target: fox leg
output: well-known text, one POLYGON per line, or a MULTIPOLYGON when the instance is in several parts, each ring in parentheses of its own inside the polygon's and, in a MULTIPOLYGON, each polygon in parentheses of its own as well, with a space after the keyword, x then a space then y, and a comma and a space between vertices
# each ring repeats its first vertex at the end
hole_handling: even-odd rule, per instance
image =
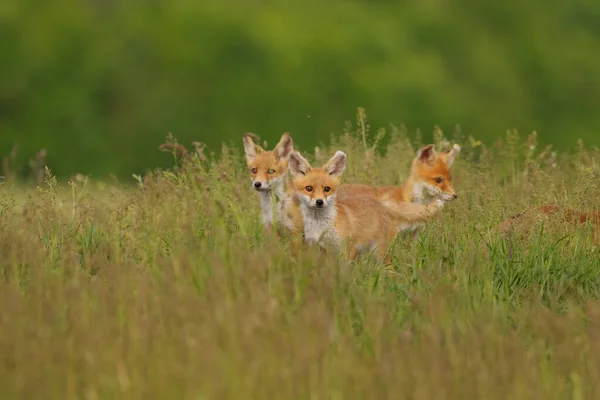
POLYGON ((420 234, 424 229, 425 227, 425 223, 418 223, 414 225, 410 233, 410 239, 413 241, 417 240, 420 234))
POLYGON ((358 252, 355 246, 347 244, 343 246, 342 253, 342 258, 350 262, 352 262, 357 258, 358 252))
POLYGON ((272 224, 270 223, 264 223, 263 225, 263 229, 266 236, 270 238, 271 237, 276 237, 280 239, 283 238, 279 229, 274 229, 272 224))
POLYGON ((383 264, 384 268, 389 269, 391 269, 393 266, 391 258, 389 254, 389 253, 385 255, 383 259, 383 264))
POLYGON ((358 251, 357 251, 356 247, 352 246, 349 250, 348 254, 348 258, 351 262, 355 261, 358 255, 358 251))
POLYGON ((325 247, 317 240, 313 238, 307 238, 305 234, 301 234, 301 241, 303 246, 310 248, 315 248, 323 255, 327 255, 327 251, 325 247))
POLYGON ((379 254, 379 259, 382 262, 385 269, 392 269, 392 261, 391 256, 397 235, 397 231, 393 230, 386 235, 377 245, 377 251, 379 254))
POLYGON ((305 243, 304 239, 302 235, 296 232, 294 232, 290 234, 290 236, 288 242, 289 247, 293 255, 296 257, 299 255, 305 243))
POLYGON ((271 233, 272 231, 272 225, 269 223, 264 223, 263 225, 263 229, 265 233, 271 233))
POLYGON ((322 255, 326 256, 328 253, 325 247, 324 247, 317 245, 318 250, 319 250, 322 255))
POLYGON ((410 237, 413 241, 417 239, 418 239, 419 233, 419 227, 417 226, 412 229, 410 237))
POLYGON ((392 269, 391 250, 389 244, 390 243, 382 243, 380 247, 379 245, 377 250, 379 258, 383 265, 385 269, 392 269))
POLYGON ((263 226, 263 238, 266 242, 278 237, 278 233, 274 232, 272 224, 268 223, 264 223, 263 226))
POLYGON ((391 257, 391 251, 389 250, 383 254, 382 257, 383 271, 387 274, 395 276, 399 276, 399 273, 395 271, 393 267, 393 263, 391 257))

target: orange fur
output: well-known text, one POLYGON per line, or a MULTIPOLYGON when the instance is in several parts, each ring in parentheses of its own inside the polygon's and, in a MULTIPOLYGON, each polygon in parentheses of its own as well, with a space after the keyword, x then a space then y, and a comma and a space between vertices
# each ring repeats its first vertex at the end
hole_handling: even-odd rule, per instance
MULTIPOLYGON (((450 169, 456 157, 460 151, 460 147, 456 143, 451 150, 439 154, 434 151, 434 145, 430 144, 420 149, 413 160, 409 177, 401 186, 376 186, 361 184, 345 184, 340 187, 340 198, 362 195, 372 196, 378 199, 388 208, 404 207, 404 203, 415 201, 418 205, 422 203, 424 189, 435 198, 441 198, 445 200, 452 200, 458 198, 452 183, 452 178, 450 169)), ((416 229, 415 224, 408 224, 404 221, 399 226, 399 230, 416 229)), ((423 219, 420 223, 426 222, 423 219)))
POLYGON ((314 168, 295 150, 290 153, 290 171, 294 177, 293 181, 300 200, 303 217, 305 239, 310 244, 324 245, 329 244, 339 247, 344 243, 343 254, 348 260, 354 260, 360 251, 375 250, 380 259, 387 265, 391 263, 388 250, 396 235, 399 221, 413 222, 422 221, 441 207, 441 201, 425 206, 409 203, 398 204, 395 208, 386 207, 373 196, 349 196, 336 200, 337 189, 340 185, 340 179, 346 164, 346 155, 339 151, 321 168, 314 168))
POLYGON ((344 184, 340 189, 340 196, 371 195, 379 198, 382 200, 391 200, 395 202, 410 202, 416 199, 419 203, 422 198, 422 190, 428 190, 424 185, 432 186, 431 190, 446 198, 443 200, 449 200, 457 197, 452 184, 452 179, 450 170, 455 158, 460 151, 460 147, 456 143, 451 150, 437 154, 434 150, 431 144, 420 149, 417 155, 413 160, 409 177, 401 186, 377 186, 361 184, 344 184))

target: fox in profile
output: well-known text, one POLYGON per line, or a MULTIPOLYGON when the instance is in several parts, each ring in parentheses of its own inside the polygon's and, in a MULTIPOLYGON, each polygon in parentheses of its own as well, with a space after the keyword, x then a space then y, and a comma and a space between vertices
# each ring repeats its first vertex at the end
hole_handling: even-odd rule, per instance
POLYGON ((271 151, 267 151, 253 141, 251 134, 245 134, 243 138, 244 149, 252 187, 259 194, 261 208, 262 222, 266 230, 270 230, 274 222, 292 233, 302 233, 302 215, 300 211, 298 199, 294 190, 288 183, 288 156, 294 148, 294 144, 290 134, 286 132, 281 137, 279 142, 271 151))
POLYGON ((391 262, 388 250, 397 233, 398 222, 415 223, 424 220, 438 211, 442 205, 441 199, 426 206, 407 202, 399 203, 393 207, 386 207, 374 197, 360 194, 337 199, 337 193, 348 156, 339 150, 320 168, 313 168, 305 158, 296 150, 292 150, 289 155, 289 165, 295 189, 300 202, 300 209, 303 217, 305 241, 310 245, 314 244, 324 247, 329 244, 342 249, 343 256, 351 261, 355 259, 359 253, 366 251, 375 251, 380 261, 389 266, 391 262))
MULTIPOLYGON (((432 197, 446 201, 454 200, 458 197, 452 184, 451 168, 461 149, 457 143, 448 151, 436 153, 433 143, 420 148, 412 162, 409 178, 401 186, 375 186, 363 184, 343 184, 340 188, 340 198, 348 196, 365 195, 376 197, 387 207, 392 209, 397 208, 407 202, 414 202, 422 205, 424 192, 429 193, 432 197)), ((409 221, 401 221, 398 227, 399 231, 416 230, 422 223, 415 224, 409 221)))

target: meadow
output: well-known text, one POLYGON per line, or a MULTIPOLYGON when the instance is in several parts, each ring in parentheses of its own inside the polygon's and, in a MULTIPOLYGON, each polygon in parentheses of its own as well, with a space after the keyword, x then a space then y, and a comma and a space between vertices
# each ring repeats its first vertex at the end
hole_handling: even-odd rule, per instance
MULTIPOLYGON (((56 179, 48 168, 37 186, 5 180, 0 187, 0 388, 1 398, 88 399, 121 398, 238 399, 332 398, 495 399, 579 399, 600 397, 600 306, 597 301, 600 289, 598 248, 586 238, 585 231, 537 230, 528 239, 503 240, 494 229, 502 220, 526 208, 551 202, 587 211, 600 208, 598 149, 582 146, 567 154, 539 146, 537 136, 509 132, 489 147, 462 133, 437 130, 433 133, 438 150, 458 142, 463 149, 452 168, 454 185, 459 197, 430 222, 415 241, 399 236, 393 251, 394 273, 387 273, 369 256, 345 266, 334 256, 309 248, 293 258, 285 241, 264 237, 257 196, 253 193, 240 142, 215 154, 206 154, 201 145, 182 158, 173 152, 173 167, 136 177, 137 184, 98 181, 79 174, 68 181, 56 179)), ((343 181, 393 185, 404 181, 416 149, 425 143, 400 129, 369 131, 361 117, 356 125, 348 125, 344 133, 298 149, 312 162, 321 163, 340 148, 349 155, 343 181), (376 139, 385 133, 386 145, 376 139)))

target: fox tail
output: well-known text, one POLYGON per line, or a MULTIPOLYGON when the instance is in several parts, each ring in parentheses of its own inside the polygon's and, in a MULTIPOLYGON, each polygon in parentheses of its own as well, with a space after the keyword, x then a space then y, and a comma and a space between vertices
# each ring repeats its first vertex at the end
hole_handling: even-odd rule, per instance
POLYGON ((398 219, 410 223, 415 223, 424 222, 438 213, 443 207, 444 202, 440 200, 436 200, 426 205, 409 202, 403 202, 390 204, 389 202, 385 204, 398 219))

